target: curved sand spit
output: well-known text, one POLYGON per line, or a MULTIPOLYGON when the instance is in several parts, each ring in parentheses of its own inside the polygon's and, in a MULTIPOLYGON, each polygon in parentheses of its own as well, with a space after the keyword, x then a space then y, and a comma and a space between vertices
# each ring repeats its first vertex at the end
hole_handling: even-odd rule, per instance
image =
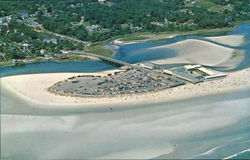
POLYGON ((153 61, 154 63, 161 64, 186 63, 196 63, 204 65, 213 66, 221 66, 229 68, 233 68, 237 66, 243 59, 244 53, 245 52, 241 50, 237 50, 225 47, 208 42, 200 40, 190 39, 168 45, 157 47, 149 48, 156 51, 158 50, 156 49, 170 49, 176 51, 178 55, 177 57, 170 58, 153 61))

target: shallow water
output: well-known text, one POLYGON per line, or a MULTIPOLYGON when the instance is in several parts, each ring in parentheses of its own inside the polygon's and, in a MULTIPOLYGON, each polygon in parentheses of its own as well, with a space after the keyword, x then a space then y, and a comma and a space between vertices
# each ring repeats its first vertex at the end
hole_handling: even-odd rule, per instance
POLYGON ((103 109, 103 111, 95 110, 87 111, 83 109, 48 109, 49 105, 44 109, 26 102, 21 99, 17 98, 12 101, 13 96, 5 92, 4 100, 1 119, 2 157, 9 159, 56 159, 111 158, 192 158, 196 157, 201 158, 223 158, 241 151, 250 148, 250 124, 250 110, 249 106, 250 102, 250 90, 240 91, 241 92, 183 100, 183 101, 143 106, 130 106, 129 109, 116 106, 112 106, 114 110, 103 109), (9 100, 12 105, 12 110, 6 105, 9 100))
POLYGON ((69 72, 86 72, 84 73, 97 72, 112 69, 117 68, 113 66, 102 62, 89 60, 88 61, 80 62, 82 61, 66 62, 59 63, 55 62, 43 62, 39 63, 27 64, 19 66, 4 67, 0 68, 0 77, 3 77, 13 75, 27 74, 42 73, 50 73, 69 72))

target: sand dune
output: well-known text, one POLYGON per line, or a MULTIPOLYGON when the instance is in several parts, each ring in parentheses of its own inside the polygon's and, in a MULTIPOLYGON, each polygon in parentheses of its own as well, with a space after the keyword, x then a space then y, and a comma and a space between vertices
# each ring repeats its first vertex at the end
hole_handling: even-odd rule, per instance
POLYGON ((228 45, 233 46, 240 46, 244 44, 245 43, 245 39, 243 35, 228 35, 226 36, 209 37, 206 37, 207 39, 215 41, 219 43, 228 45))
POLYGON ((154 50, 156 51, 160 49, 170 49, 176 51, 178 54, 178 56, 172 58, 164 59, 153 61, 154 63, 161 64, 185 63, 196 63, 204 65, 213 66, 221 66, 231 68, 233 68, 243 60, 244 51, 240 50, 236 50, 217 45, 212 43, 200 40, 190 39, 168 45, 157 47, 151 48, 149 49, 154 50), (231 63, 229 64, 226 62, 230 61, 231 63))

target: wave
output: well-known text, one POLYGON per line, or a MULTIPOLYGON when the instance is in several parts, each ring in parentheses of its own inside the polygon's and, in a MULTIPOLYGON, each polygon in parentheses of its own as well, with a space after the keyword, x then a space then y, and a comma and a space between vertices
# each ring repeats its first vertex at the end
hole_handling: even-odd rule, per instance
MULTIPOLYGON (((222 159, 225 160, 238 157, 239 159, 241 158, 237 156, 240 156, 244 153, 250 152, 250 149, 245 149, 247 150, 244 150, 240 152, 229 156, 225 158, 222 159)), ((250 156, 250 153, 249 154, 250 156)), ((247 158, 247 157, 246 156, 246 158, 247 158)), ((249 157, 248 156, 248 158, 249 158, 249 157)))

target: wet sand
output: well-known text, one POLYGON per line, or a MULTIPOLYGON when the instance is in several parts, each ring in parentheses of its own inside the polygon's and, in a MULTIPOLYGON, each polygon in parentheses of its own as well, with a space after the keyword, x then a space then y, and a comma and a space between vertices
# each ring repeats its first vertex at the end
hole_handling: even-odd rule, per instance
POLYGON ((236 146, 247 140, 249 136, 245 135, 246 123, 249 122, 249 105, 250 101, 249 96, 249 91, 214 96, 210 96, 172 103, 168 103, 153 105, 149 107, 143 107, 132 106, 130 110, 95 112, 90 113, 80 112, 70 113, 71 107, 68 106, 69 115, 63 115, 63 111, 58 110, 58 115, 53 115, 49 109, 41 114, 41 110, 32 113, 34 115, 18 113, 20 114, 5 114, 1 115, 1 135, 2 157, 8 159, 28 160, 31 159, 94 159, 98 158, 102 159, 130 158, 164 158, 173 159, 192 158, 200 154, 207 157, 220 158, 229 156, 231 153, 227 149, 223 149, 227 143, 232 143, 236 146), (222 151, 217 152, 221 147, 222 151), (228 136, 220 136, 225 134, 228 136))

